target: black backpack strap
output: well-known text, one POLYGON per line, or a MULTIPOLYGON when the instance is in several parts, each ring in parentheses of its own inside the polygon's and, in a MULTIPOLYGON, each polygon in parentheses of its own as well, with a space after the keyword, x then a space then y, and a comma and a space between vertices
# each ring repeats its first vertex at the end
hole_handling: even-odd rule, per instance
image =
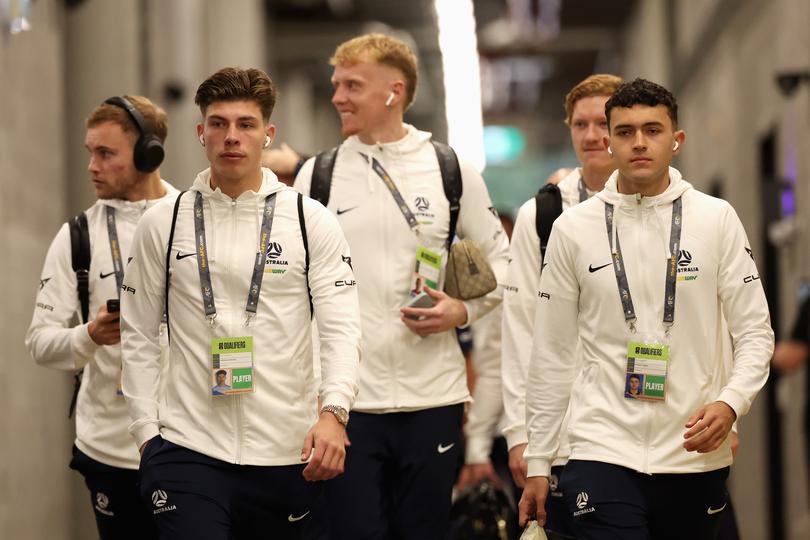
POLYGON ((319 201, 323 206, 327 206, 329 201, 333 171, 339 147, 335 147, 330 150, 318 153, 315 158, 309 194, 310 198, 319 201))
POLYGON ((450 218, 447 242, 447 249, 449 250, 455 236, 460 209, 460 201, 463 191, 461 172, 457 156, 454 150, 448 145, 434 141, 431 141, 436 153, 443 184, 444 191, 449 204, 450 214, 450 218))
POLYGON ((536 229, 540 242, 540 253, 544 259, 546 249, 554 221, 563 213, 561 192, 558 186, 553 184, 546 184, 537 193, 535 197, 536 205, 536 229))
POLYGON ((297 201, 297 205, 299 222, 302 238, 303 245, 305 250, 305 275, 309 299, 310 310, 311 316, 314 311, 310 286, 308 277, 310 262, 308 243, 308 239, 303 208, 303 195, 298 192, 297 201))
POLYGON ((81 310, 82 323, 87 323, 89 316, 89 273, 91 258, 89 232, 87 218, 85 212, 73 217, 69 223, 70 237, 71 241, 72 269, 76 273, 77 285, 77 289, 81 310))
POLYGON ((170 339, 169 310, 169 296, 170 274, 170 268, 171 254, 179 207, 182 195, 187 191, 181 191, 178 195, 174 204, 170 232, 167 247, 165 271, 165 292, 164 305, 167 334, 168 339, 170 339))
MULTIPOLYGON (((80 304, 81 324, 87 323, 89 318, 89 271, 91 259, 91 253, 88 224, 86 214, 83 212, 69 220, 69 227, 71 246, 71 262, 72 268, 76 275, 77 285, 77 292, 80 304)), ((83 369, 74 373, 74 388, 70 402, 68 418, 74 414, 83 374, 83 369)))

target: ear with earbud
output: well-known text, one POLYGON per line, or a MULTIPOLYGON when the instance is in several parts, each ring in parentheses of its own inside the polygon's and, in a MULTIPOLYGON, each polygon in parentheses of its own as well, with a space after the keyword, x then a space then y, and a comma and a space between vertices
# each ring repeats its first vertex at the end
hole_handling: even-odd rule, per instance
POLYGON ((199 134, 199 138, 200 144, 204 147, 205 147, 205 143, 202 133, 200 136, 199 134))
POLYGON ((263 146, 265 149, 269 147, 272 141, 273 140, 269 137, 271 136, 266 135, 265 140, 265 142, 263 146))
POLYGON ((607 150, 608 154, 612 156, 613 154, 612 148, 609 146, 608 145, 607 150))
POLYGON ((390 92, 388 97, 385 103, 385 106, 390 108, 392 104, 395 97, 394 93, 392 92, 390 92))
POLYGON ((679 142, 677 141, 675 141, 673 147, 673 151, 677 151, 679 147, 679 142))

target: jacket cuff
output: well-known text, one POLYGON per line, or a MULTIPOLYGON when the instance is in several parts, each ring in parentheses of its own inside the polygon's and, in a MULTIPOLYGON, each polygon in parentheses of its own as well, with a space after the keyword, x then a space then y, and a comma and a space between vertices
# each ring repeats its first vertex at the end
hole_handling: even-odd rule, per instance
POLYGON ((716 399, 716 401, 722 401, 732 408, 736 416, 736 420, 739 420, 742 416, 748 412, 748 402, 732 390, 727 388, 722 390, 720 394, 716 399))
POLYGON ((464 306, 466 311, 467 317, 464 323, 456 327, 462 329, 467 328, 476 320, 473 316, 475 311, 470 301, 460 300, 464 306))
POLYGON ((528 468, 528 472, 527 477, 544 476, 548 477, 550 475, 551 463, 550 461, 545 459, 539 458, 527 458, 528 468))
POLYGON ((478 464, 490 462, 490 456, 492 444, 492 439, 484 436, 467 437, 465 451, 465 464, 478 464))
POLYGON ((74 359, 75 368, 79 370, 85 367, 91 360, 100 346, 91 339, 88 330, 88 324, 87 323, 73 327, 71 338, 71 347, 74 359))
POLYGON ((159 424, 157 421, 139 421, 132 423, 129 427, 129 431, 134 438, 138 449, 140 449, 143 444, 156 436, 160 435, 159 424))
POLYGON ((507 448, 510 450, 516 446, 522 444, 528 444, 528 437, 525 428, 519 426, 513 427, 502 430, 507 442, 507 448))
POLYGON ((320 404, 321 409, 327 405, 331 405, 340 407, 349 412, 351 408, 350 401, 346 396, 336 392, 332 392, 322 396, 321 405, 320 404))

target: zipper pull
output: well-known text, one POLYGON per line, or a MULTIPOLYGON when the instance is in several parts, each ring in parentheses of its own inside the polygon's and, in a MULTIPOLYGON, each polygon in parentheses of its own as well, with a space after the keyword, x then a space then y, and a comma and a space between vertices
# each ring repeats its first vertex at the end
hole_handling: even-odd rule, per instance
POLYGON ((636 193, 636 198, 637 204, 641 204, 642 199, 642 195, 640 193, 636 193))

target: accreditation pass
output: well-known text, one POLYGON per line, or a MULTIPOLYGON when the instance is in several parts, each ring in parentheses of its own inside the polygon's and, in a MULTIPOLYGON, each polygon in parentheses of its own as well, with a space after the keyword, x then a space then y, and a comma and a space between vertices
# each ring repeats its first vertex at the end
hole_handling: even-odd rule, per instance
POLYGON ((211 385, 211 396, 224 396, 251 392, 255 390, 253 377, 254 373, 253 348, 252 335, 243 337, 223 338, 213 338, 211 349, 211 385))
POLYGON ((666 381, 670 356, 670 350, 669 345, 652 342, 630 341, 628 345, 627 364, 625 383, 625 397, 629 399, 635 399, 653 401, 664 401, 666 394, 666 381))

